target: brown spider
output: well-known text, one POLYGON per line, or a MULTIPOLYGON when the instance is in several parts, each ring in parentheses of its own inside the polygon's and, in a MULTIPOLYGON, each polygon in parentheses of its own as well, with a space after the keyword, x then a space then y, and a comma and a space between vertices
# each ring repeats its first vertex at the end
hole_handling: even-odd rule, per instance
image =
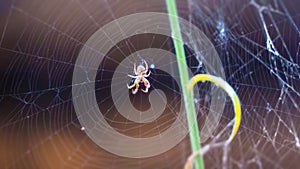
POLYGON ((138 91, 140 84, 140 83, 144 83, 145 88, 146 87, 144 91, 144 89, 140 89, 145 93, 148 93, 148 89, 150 88, 150 84, 146 77, 149 77, 151 72, 150 73, 150 70, 148 74, 146 74, 148 71, 149 70, 148 65, 146 61, 144 61, 145 65, 139 65, 137 68, 135 62, 134 64, 134 70, 135 76, 131 75, 128 75, 129 77, 134 78, 134 82, 130 87, 127 83, 128 90, 129 89, 132 89, 132 93, 132 94, 136 94, 138 91), (133 90, 132 88, 136 87, 133 90))

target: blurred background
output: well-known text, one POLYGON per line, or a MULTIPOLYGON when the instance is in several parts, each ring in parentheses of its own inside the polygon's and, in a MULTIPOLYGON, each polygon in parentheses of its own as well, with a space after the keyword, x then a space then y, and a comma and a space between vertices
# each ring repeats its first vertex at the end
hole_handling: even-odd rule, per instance
MULTIPOLYGON (((93 169, 100 168, 117 169, 121 168, 166 169, 182 169, 191 151, 188 136, 171 150, 154 157, 133 159, 117 156, 106 151, 93 142, 85 133, 77 118, 72 101, 72 80, 74 65, 81 48, 94 32, 115 19, 134 13, 149 12, 167 12, 165 1, 159 0, 53 0, 49 1, 31 0, 0 0, 0 153, 0 168, 9 169, 55 169, 64 168, 93 169)), ((298 167, 300 155, 300 10, 300 1, 286 0, 176 0, 179 16, 189 21, 203 31, 215 47, 223 64, 227 80, 237 92, 241 99, 243 116, 241 126, 237 136, 229 147, 211 149, 203 156, 207 168, 259 168, 286 169, 298 167)), ((154 122, 148 125, 135 124, 119 116, 118 112, 112 109, 106 117, 107 121, 118 131, 134 137, 146 137, 158 134, 170 127, 178 116, 167 107, 164 114, 154 122)), ((172 41, 169 37, 145 34, 130 38, 118 44, 107 54, 107 59, 119 56, 126 57, 132 49, 137 50, 153 47, 169 50, 174 53, 172 41)), ((181 102, 181 95, 177 85, 167 73, 156 70, 158 73, 150 81, 161 85, 160 89, 165 91, 169 99, 167 104, 177 110, 177 102, 181 102), (167 89, 164 84, 172 87, 167 89)), ((231 127, 227 125, 233 117, 232 103, 228 97, 226 103, 218 129, 214 133, 203 145, 207 145, 224 140, 230 135, 231 127)), ((210 99, 207 85, 200 89, 200 98, 194 100, 198 111, 198 120, 201 127, 209 109, 210 99)), ((100 108, 109 109, 113 103, 109 92, 105 90, 110 84, 97 79, 96 93, 100 108), (102 101, 108 98, 107 102, 102 101)), ((205 73, 205 67, 192 53, 187 62, 194 73, 205 73)), ((133 105, 142 111, 148 109, 148 95, 136 95, 131 101, 133 105)), ((98 73, 109 81, 114 70, 108 66, 99 68, 98 73)), ((122 83, 130 83, 130 79, 122 83)))

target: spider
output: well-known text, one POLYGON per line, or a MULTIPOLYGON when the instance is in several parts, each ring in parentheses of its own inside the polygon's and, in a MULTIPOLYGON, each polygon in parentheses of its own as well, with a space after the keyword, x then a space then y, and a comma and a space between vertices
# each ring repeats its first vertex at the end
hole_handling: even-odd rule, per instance
POLYGON ((146 61, 144 61, 145 65, 140 65, 137 67, 136 68, 136 63, 134 63, 134 72, 135 76, 131 75, 127 75, 132 78, 133 78, 134 81, 132 85, 130 86, 127 84, 128 89, 132 89, 132 94, 136 94, 138 91, 141 82, 142 83, 143 83, 146 88, 145 89, 141 89, 144 93, 148 93, 148 89, 150 88, 150 82, 145 78, 150 76, 151 71, 147 72, 149 71, 148 65, 146 61), (135 88, 135 89, 132 88, 136 87, 135 88), (148 72, 148 75, 147 73, 148 72))

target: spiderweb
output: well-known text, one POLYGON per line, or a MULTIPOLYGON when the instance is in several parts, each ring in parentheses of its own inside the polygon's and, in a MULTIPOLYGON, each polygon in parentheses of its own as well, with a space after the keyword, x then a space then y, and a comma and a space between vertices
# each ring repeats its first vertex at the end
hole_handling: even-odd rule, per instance
MULTIPOLYGON (((80 123, 74 109, 72 91, 72 78, 76 60, 85 43, 99 28, 120 17, 139 12, 167 12, 164 1, 155 0, 143 1, 134 0, 122 1, 102 1, 58 0, 43 2, 36 0, 12 1, 0 2, 1 15, 0 64, 0 128, 1 132, 0 147, 0 168, 44 168, 182 168, 191 152, 189 138, 185 137, 181 142, 171 149, 156 156, 145 158, 127 158, 116 155, 105 150, 93 142, 85 132, 85 128, 80 123)), ((226 102, 219 125, 210 137, 202 143, 205 164, 207 168, 297 168, 300 155, 300 113, 300 54, 300 15, 299 10, 300 2, 277 0, 236 0, 220 1, 203 0, 199 1, 188 0, 186 1, 177 1, 179 15, 198 27, 205 34, 215 47, 224 67, 226 79, 237 92, 241 100, 243 113, 241 127, 234 141, 229 146, 221 143, 229 137, 232 126, 233 112, 231 100, 222 95, 220 99, 226 102)), ((95 89, 99 107, 111 111, 106 111, 105 118, 117 131, 132 137, 148 137, 160 134, 168 129, 178 117, 181 95, 178 85, 169 74, 156 68, 159 65, 150 65, 156 61, 148 58, 152 53, 139 54, 139 50, 154 47, 174 52, 172 40, 166 36, 145 33, 126 39, 115 45, 106 56, 107 60, 97 67, 89 68, 98 70, 95 89), (111 98, 109 93, 105 93, 110 86, 109 80, 113 74, 123 74, 125 78, 121 78, 117 83, 131 83, 126 74, 132 74, 134 62, 140 64, 145 55, 153 75, 149 78, 154 87, 168 93, 164 96, 168 99, 166 112, 149 124, 137 124, 114 112, 109 103, 104 104, 103 100, 111 98), (119 57, 125 58, 136 51, 136 56, 129 60, 127 64, 123 63, 119 57), (124 66, 127 72, 121 72, 113 67, 124 66)), ((209 89, 215 87, 207 82, 199 85, 199 97, 194 99, 198 112, 199 128, 203 127, 203 123, 209 112, 211 96, 209 89)), ((188 62, 192 74, 206 72, 206 66, 197 54, 197 49, 188 45, 188 62)), ((139 110, 144 111, 149 108, 149 101, 142 95, 130 96, 130 102, 139 110)), ((167 66, 176 68, 176 60, 169 60, 167 66)))

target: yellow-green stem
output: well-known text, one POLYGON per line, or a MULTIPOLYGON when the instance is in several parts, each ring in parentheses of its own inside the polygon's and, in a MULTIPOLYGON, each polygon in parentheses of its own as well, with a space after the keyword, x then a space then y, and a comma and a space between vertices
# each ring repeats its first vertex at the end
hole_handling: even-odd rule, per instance
MULTIPOLYGON (((185 53, 180 28, 177 11, 175 0, 166 0, 167 7, 169 15, 170 24, 173 37, 173 41, 175 49, 177 60, 179 72, 180 80, 184 101, 185 109, 186 109, 189 132, 189 134, 191 143, 192 151, 195 152, 201 149, 201 146, 198 126, 196 113, 194 105, 193 90, 189 90, 187 89, 187 85, 189 81, 188 69, 186 61, 185 53)), ((204 164, 202 156, 199 155, 195 160, 195 165, 196 169, 204 169, 204 164)))

